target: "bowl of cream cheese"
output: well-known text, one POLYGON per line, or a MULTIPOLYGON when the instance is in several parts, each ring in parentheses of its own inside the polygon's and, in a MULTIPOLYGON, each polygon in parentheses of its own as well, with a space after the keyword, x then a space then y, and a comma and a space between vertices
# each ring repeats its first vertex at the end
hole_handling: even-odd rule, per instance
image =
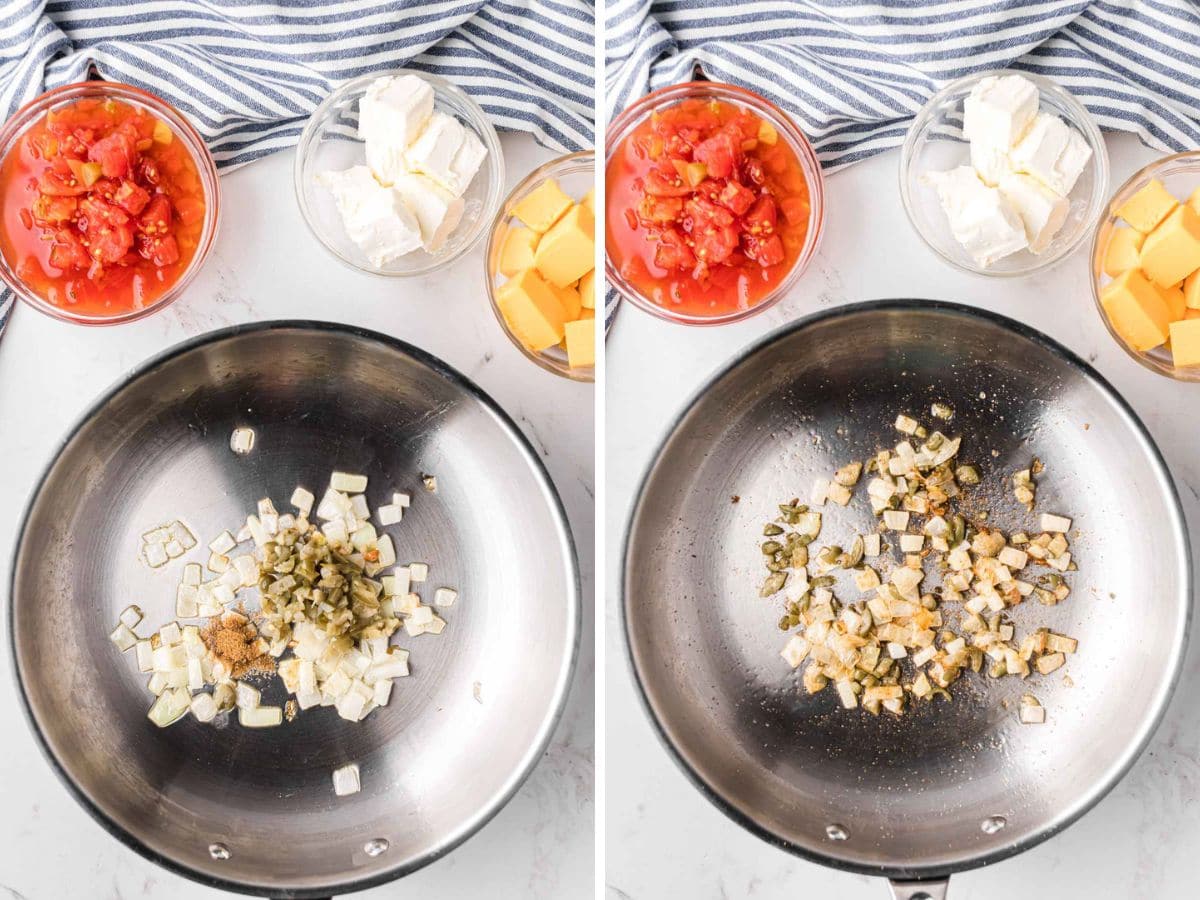
POLYGON ((496 131, 476 102, 453 83, 432 74, 408 69, 370 74, 342 84, 313 114, 298 141, 294 172, 296 196, 305 221, 318 240, 341 261, 360 270, 383 276, 414 276, 440 269, 472 248, 487 231, 501 203, 504 180, 503 155, 496 131))
POLYGON ((1051 266, 1077 249, 1099 220, 1108 198, 1109 163, 1100 129, 1090 114, 1071 94, 1051 80, 1030 72, 1008 70, 971 75, 953 82, 934 95, 912 122, 900 154, 900 190, 906 213, 921 238, 946 261, 963 270, 986 276, 1020 276, 1051 266))

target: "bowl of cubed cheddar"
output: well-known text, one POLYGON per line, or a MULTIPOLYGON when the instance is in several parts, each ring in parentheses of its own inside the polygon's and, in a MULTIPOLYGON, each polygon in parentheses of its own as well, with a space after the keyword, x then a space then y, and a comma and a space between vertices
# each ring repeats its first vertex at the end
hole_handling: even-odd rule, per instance
POLYGON ((1094 298, 1109 331, 1136 361, 1157 372, 1184 381, 1200 381, 1200 150, 1168 156, 1138 171, 1116 192, 1094 238, 1092 257, 1094 298))
POLYGON ((595 329, 594 152, 585 151, 562 156, 534 170, 512 191, 502 205, 492 228, 486 251, 488 296, 501 327, 520 351, 542 368, 576 381, 594 381, 595 329))

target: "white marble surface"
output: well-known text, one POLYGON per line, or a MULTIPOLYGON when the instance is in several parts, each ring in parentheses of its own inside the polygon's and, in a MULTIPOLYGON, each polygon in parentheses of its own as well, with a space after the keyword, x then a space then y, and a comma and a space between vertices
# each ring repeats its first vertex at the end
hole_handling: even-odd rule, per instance
MULTIPOLYGON (((292 192, 292 154, 287 151, 223 178, 223 225, 214 253, 186 296, 168 310, 137 323, 106 329, 87 329, 53 321, 27 309, 19 309, 0 347, 0 583, 7 595, 11 551, 22 506, 62 434, 99 392, 147 358, 190 336, 235 323, 291 317, 337 320, 390 333, 434 353, 473 379, 516 419, 547 465, 567 508, 580 558, 585 596, 581 655, 566 714, 540 764, 512 802, 479 833, 454 852, 403 881, 355 896, 468 898, 486 884, 488 897, 574 899, 593 896, 594 718, 593 389, 544 372, 524 359, 503 334, 483 295, 483 246, 440 273, 406 282, 375 278, 344 268, 311 237, 301 220, 292 192)), ((0 718, 5 738, 0 763, 0 897, 27 900, 130 900, 207 900, 226 895, 194 884, 158 868, 110 838, 68 795, 37 750, 16 703, 6 638, 0 651, 0 718)), ((509 186, 551 155, 526 136, 504 136, 509 186)))
MULTIPOLYGON (((1160 378, 1136 364, 1111 340, 1094 309, 1088 285, 1087 251, 1082 249, 1049 272, 1021 280, 974 278, 950 269, 924 247, 905 219, 896 187, 897 155, 894 151, 835 175, 828 180, 829 223, 818 257, 789 297, 761 316, 737 325, 705 329, 685 328, 653 319, 631 307, 622 310, 608 342, 606 513, 606 880, 610 899, 655 900, 665 897, 878 900, 889 895, 882 880, 835 872, 774 849, 735 825, 691 787, 659 744, 635 698, 616 621, 617 561, 635 486, 663 432, 685 400, 716 369, 764 332, 814 310, 861 300, 913 296, 965 302, 1023 319, 1092 361, 1136 409, 1163 451, 1177 482, 1193 532, 1193 555, 1197 554, 1200 517, 1199 389, 1160 378)), ((1194 853, 1200 837, 1200 719, 1193 700, 1200 683, 1200 643, 1193 640, 1181 684, 1147 752, 1111 794, 1069 830, 1019 857, 952 879, 951 900, 1037 895, 1065 900, 1103 895, 1126 898, 1195 897, 1194 853)), ((1156 155, 1125 135, 1109 138, 1114 187, 1156 155)))

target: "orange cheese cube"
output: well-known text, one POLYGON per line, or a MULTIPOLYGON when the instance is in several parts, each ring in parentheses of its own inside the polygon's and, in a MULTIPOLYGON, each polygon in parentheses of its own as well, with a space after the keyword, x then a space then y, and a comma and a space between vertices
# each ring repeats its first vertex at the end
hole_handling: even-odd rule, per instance
POLYGON ((564 311, 565 321, 569 322, 580 318, 582 306, 580 294, 574 287, 560 287, 548 282, 550 288, 558 300, 564 311))
POLYGON ((535 252, 535 265, 539 272, 549 281, 563 288, 578 280, 594 267, 594 217, 586 207, 575 205, 543 235, 535 252))
POLYGON ((1182 285, 1165 288, 1151 282, 1152 286, 1162 298, 1168 309, 1169 321, 1174 321, 1184 318, 1187 309, 1182 285))
POLYGON ((1175 286, 1200 267, 1200 214, 1188 206, 1179 206, 1146 237, 1140 252, 1139 263, 1142 269, 1149 278, 1161 286, 1175 286))
POLYGON ((571 197, 564 193, 556 181, 552 178, 546 180, 513 207, 512 214, 529 227, 540 234, 545 233, 573 204, 571 197))
MULTIPOLYGON (((580 319, 595 319, 595 309, 583 308, 581 312, 580 319)), ((1200 311, 1196 311, 1198 315, 1200 315, 1200 311)))
POLYGON ((1194 309, 1189 309, 1185 312, 1184 320, 1200 319, 1200 310, 1194 309))
POLYGON ((568 363, 571 368, 594 366, 595 358, 595 319, 581 319, 566 324, 566 346, 568 357, 568 363))
MULTIPOLYGON (((580 202, 584 206, 591 210, 594 216, 595 211, 594 198, 594 188, 587 192, 580 202)), ((1194 197, 1200 198, 1200 189, 1194 197)))
POLYGON ((1197 188, 1190 196, 1187 203, 1190 206, 1198 213, 1200 213, 1200 188, 1197 188))
POLYGON ((500 272, 509 278, 523 270, 533 268, 534 252, 539 236, 537 232, 526 228, 511 227, 503 241, 499 263, 500 272))
POLYGON ((1144 233, 1150 233, 1178 205, 1178 201, 1163 185, 1158 179, 1154 179, 1137 192, 1117 210, 1117 215, 1125 220, 1128 224, 1144 233))
POLYGON ((1105 273, 1114 278, 1123 272, 1138 265, 1139 252, 1146 237, 1143 233, 1133 228, 1121 228, 1113 231, 1106 249, 1103 266, 1105 273))
POLYGON ((1184 280, 1183 289, 1185 304, 1189 309, 1196 310, 1200 310, 1200 270, 1198 270, 1184 280))
POLYGON ((1173 364, 1178 367, 1188 367, 1200 365, 1200 318, 1196 318, 1172 323, 1170 327, 1170 335, 1173 364))
POLYGON ((579 291, 581 298, 582 306, 586 309, 595 309, 595 272, 594 268, 583 275, 579 283, 579 291))
POLYGON ((1101 303, 1113 328, 1124 341, 1138 351, 1145 351, 1161 345, 1167 340, 1170 319, 1168 306, 1160 294, 1139 270, 1133 269, 1125 272, 1105 287, 1101 295, 1101 303))
POLYGON ((520 342, 533 351, 538 352, 556 344, 564 338, 565 315, 562 306, 549 285, 532 268, 521 272, 503 284, 497 292, 497 303, 510 329, 520 342))

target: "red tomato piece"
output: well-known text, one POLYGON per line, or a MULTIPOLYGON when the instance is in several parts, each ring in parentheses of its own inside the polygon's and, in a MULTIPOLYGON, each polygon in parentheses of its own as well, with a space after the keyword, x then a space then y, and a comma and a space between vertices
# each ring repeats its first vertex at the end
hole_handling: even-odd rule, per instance
POLYGON ((101 226, 117 227, 126 225, 130 221, 130 217, 120 208, 94 195, 83 198, 79 205, 81 216, 86 217, 86 223, 81 223, 84 230, 89 231, 94 230, 101 226))
POLYGON ((690 195, 694 189, 675 173, 668 175, 656 169, 646 172, 644 179, 644 189, 647 194, 659 197, 684 197, 690 195))
POLYGON ((752 234, 746 234, 743 238, 743 245, 747 256, 754 260, 764 267, 778 264, 784 260, 785 254, 782 242, 779 236, 774 234, 764 237, 752 234))
POLYGON ((38 176, 37 183, 38 190, 43 194, 53 196, 78 196, 86 193, 90 189, 68 172, 65 174, 50 168, 38 176))
POLYGON ((33 220, 42 225, 53 225, 69 221, 76 214, 78 207, 78 200, 73 197, 42 194, 34 201, 31 211, 33 220))
POLYGON ((736 232, 731 226, 710 226, 698 232, 694 231, 695 251, 697 258, 710 266, 722 263, 729 259, 738 245, 738 237, 736 232))
POLYGON ((718 202, 736 215, 740 216, 746 213, 755 201, 755 194, 749 189, 735 181, 729 181, 721 190, 718 198, 718 202))
POLYGON ((91 260, 79 237, 72 230, 62 227, 54 232, 50 250, 49 261, 50 265, 61 270, 79 269, 89 267, 91 260))
POLYGON ((122 131, 117 131, 91 145, 88 152, 89 160, 99 162, 104 176, 110 178, 123 178, 129 174, 138 159, 135 142, 128 134, 122 131))
POLYGON ((131 215, 136 215, 142 212, 150 201, 150 195, 147 190, 131 181, 126 180, 121 183, 112 194, 112 201, 131 215))
POLYGON ((677 221, 682 215, 684 203, 681 198, 667 197, 645 196, 639 205, 638 214, 640 220, 648 223, 655 224, 669 223, 677 221))
POLYGON ((705 164, 710 176, 716 178, 728 178, 740 162, 742 155, 739 136, 729 130, 723 130, 697 144, 694 151, 694 159, 705 164))
POLYGON ((707 226, 724 227, 732 225, 734 221, 734 215, 727 209, 718 205, 706 197, 702 196, 696 196, 685 202, 685 212, 696 222, 695 229, 700 230, 707 226))
POLYGON ((138 252, 144 258, 149 260, 156 266, 160 267, 174 263, 179 259, 179 250, 175 239, 172 235, 156 236, 141 234, 138 237, 138 252))
POLYGON ((777 223, 777 208, 775 202, 768 196, 760 196, 745 214, 744 219, 745 224, 749 230, 759 232, 773 230, 777 223))
POLYGON ((138 220, 138 230, 150 234, 165 234, 170 227, 172 216, 172 210, 170 200, 164 195, 156 193, 138 220))
POLYGON ((90 241, 90 249, 93 257, 102 264, 109 264, 119 262, 127 253, 133 245, 133 232, 131 226, 102 227, 89 233, 90 241))
POLYGON ((677 229, 668 229, 662 233, 658 244, 655 250, 655 263, 662 268, 669 269, 685 269, 693 267, 696 263, 696 257, 692 250, 687 244, 683 235, 677 229))

